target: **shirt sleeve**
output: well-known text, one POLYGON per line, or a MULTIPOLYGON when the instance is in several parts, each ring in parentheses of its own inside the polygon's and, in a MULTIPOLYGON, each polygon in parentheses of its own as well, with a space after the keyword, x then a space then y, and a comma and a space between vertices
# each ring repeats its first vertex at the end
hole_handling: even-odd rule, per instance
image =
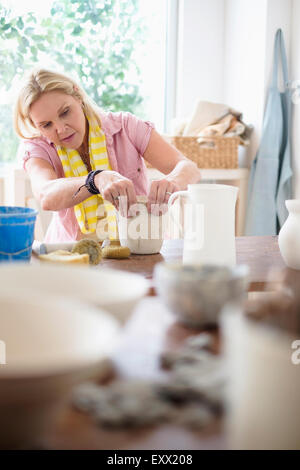
POLYGON ((136 148, 140 155, 144 156, 143 155, 148 145, 151 134, 152 131, 155 127, 153 123, 149 121, 145 121, 139 118, 128 112, 124 114, 124 126, 128 135, 128 136, 132 143, 136 148))
POLYGON ((26 172, 25 163, 31 158, 39 158, 44 160, 51 164, 51 165, 55 170, 53 163, 49 154, 46 149, 42 143, 36 142, 29 140, 22 140, 19 146, 18 153, 17 157, 19 162, 22 162, 23 168, 26 172))

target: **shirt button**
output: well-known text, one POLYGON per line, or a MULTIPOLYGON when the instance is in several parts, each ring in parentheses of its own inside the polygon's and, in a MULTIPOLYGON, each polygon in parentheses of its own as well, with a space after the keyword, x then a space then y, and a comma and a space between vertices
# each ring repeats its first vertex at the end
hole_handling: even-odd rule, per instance
POLYGON ((141 168, 138 168, 137 171, 140 172, 141 170, 141 168))

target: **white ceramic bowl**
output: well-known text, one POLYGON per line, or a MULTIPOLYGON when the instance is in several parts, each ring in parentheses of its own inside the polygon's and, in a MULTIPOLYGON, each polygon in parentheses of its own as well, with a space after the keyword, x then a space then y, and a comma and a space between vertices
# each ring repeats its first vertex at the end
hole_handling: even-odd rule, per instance
POLYGON ((200 327, 210 325, 214 325, 218 323, 222 307, 228 302, 235 302, 241 300, 247 291, 248 281, 248 274, 249 268, 245 265, 240 265, 233 267, 228 267, 216 265, 185 265, 178 263, 160 263, 155 266, 154 273, 155 286, 158 293, 164 302, 180 321, 191 327, 200 327))
POLYGON ((139 254, 143 255, 160 253, 163 241, 164 217, 148 213, 147 208, 147 202, 148 198, 145 196, 137 196, 137 202, 136 207, 137 211, 137 215, 129 218, 123 217, 118 212, 118 228, 120 241, 121 245, 129 248, 132 254, 139 254))
POLYGON ((111 313, 123 324, 130 315, 137 302, 146 295, 149 288, 149 282, 140 275, 112 269, 91 268, 90 266, 78 266, 74 267, 63 265, 49 265, 43 264, 30 265, 20 264, 4 264, 0 265, 0 286, 12 286, 28 288, 33 288, 38 292, 44 292, 54 296, 61 295, 67 296, 75 300, 87 302, 98 307, 103 308, 111 313))
POLYGON ((55 422, 70 393, 72 386, 94 376, 100 377, 108 372, 109 356, 114 349, 119 337, 120 327, 116 319, 110 314, 87 305, 60 298, 55 299, 44 292, 20 288, 15 284, 9 288, 0 286, 0 338, 1 342, 0 363, 0 448, 10 448, 34 445, 36 439, 42 436, 45 430, 50 428, 55 422))

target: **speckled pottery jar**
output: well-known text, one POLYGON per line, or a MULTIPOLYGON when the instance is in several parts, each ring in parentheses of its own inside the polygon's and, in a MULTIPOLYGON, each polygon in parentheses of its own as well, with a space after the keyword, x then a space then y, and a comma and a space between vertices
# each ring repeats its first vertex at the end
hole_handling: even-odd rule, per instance
POLYGON ((248 274, 249 270, 246 265, 240 265, 233 267, 228 267, 216 265, 204 265, 200 266, 190 265, 185 265, 177 263, 160 263, 155 266, 154 273, 155 288, 168 308, 173 312, 179 321, 190 327, 199 327, 218 324, 219 319, 219 315, 223 306, 229 302, 238 302, 242 300, 246 294, 248 283, 248 274))

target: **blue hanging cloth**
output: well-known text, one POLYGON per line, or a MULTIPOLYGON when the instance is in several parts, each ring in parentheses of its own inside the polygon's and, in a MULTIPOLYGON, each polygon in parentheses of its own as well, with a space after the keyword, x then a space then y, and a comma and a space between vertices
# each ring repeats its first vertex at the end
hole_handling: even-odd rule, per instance
POLYGON ((289 86, 287 61, 282 30, 278 29, 275 37, 272 81, 268 91, 267 103, 265 111, 261 141, 257 154, 252 164, 249 181, 247 215, 245 231, 245 235, 277 235, 288 215, 284 200, 292 198, 292 180, 290 134, 291 110, 291 94, 289 86), (279 57, 281 56, 282 71, 284 82, 284 91, 280 92, 278 86, 279 57))

